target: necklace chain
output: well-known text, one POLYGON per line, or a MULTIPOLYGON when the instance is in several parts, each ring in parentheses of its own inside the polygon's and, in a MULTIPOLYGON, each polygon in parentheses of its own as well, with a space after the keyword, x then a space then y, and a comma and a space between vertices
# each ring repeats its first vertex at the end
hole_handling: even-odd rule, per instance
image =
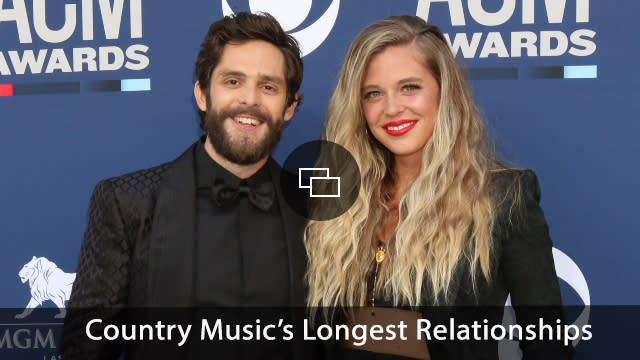
MULTIPOLYGON (((377 279, 381 264, 385 260, 386 256, 385 241, 378 240, 378 245, 374 257, 375 262, 375 266, 373 284, 371 297, 370 302, 372 310, 372 315, 375 315, 375 299, 377 291, 377 279)), ((390 213, 386 216, 391 216, 390 220, 388 217, 387 217, 378 233, 378 239, 384 239, 387 238, 389 229, 387 229, 388 225, 387 222, 392 221, 393 225, 394 228, 397 222, 398 201, 391 201, 389 198, 388 203, 390 213)))
MULTIPOLYGON (((375 301, 377 286, 377 278, 380 264, 383 262, 386 256, 386 252, 384 244, 381 241, 377 248, 374 259, 375 259, 375 265, 373 285, 372 291, 371 302, 371 307, 375 309, 375 301)), ((375 314, 372 308, 372 315, 376 315, 375 314)))

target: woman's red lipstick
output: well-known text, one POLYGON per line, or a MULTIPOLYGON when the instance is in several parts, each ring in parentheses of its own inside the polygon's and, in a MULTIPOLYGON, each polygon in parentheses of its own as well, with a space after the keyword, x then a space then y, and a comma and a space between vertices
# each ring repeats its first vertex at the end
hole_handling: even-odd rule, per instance
POLYGON ((388 134, 392 136, 401 136, 409 132, 414 127, 417 122, 416 120, 399 120, 395 121, 389 122, 383 125, 383 127, 388 134))

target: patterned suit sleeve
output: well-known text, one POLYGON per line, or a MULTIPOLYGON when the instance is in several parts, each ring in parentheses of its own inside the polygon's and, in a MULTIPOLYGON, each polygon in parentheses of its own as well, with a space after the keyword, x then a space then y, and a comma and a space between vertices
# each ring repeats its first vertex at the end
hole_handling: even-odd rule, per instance
MULTIPOLYGON (((555 329, 557 319, 564 321, 561 304, 561 296, 552 253, 552 243, 549 233, 549 229, 540 205, 540 187, 534 171, 527 170, 522 172, 514 184, 514 195, 509 202, 509 208, 501 213, 508 213, 506 228, 509 229, 502 243, 501 266, 518 322, 524 328, 529 324, 538 324, 541 318, 555 329)), ((524 359, 566 359, 571 357, 572 349, 557 342, 539 341, 521 341, 524 359)))
POLYGON ((89 209, 89 218, 83 242, 75 280, 68 305, 68 310, 64 326, 61 353, 64 359, 118 359, 123 345, 117 342, 93 341, 87 337, 85 327, 91 318, 99 318, 103 320, 102 326, 91 326, 92 334, 101 335, 103 326, 111 322, 119 322, 118 317, 127 301, 128 278, 130 254, 130 245, 125 233, 125 227, 113 186, 108 179, 97 184, 93 192, 89 209))

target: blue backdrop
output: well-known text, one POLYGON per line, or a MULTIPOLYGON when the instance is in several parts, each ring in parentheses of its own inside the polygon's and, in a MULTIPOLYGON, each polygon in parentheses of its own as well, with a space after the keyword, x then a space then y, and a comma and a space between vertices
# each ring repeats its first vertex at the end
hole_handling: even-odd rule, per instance
POLYGON ((601 304, 640 304, 640 291, 635 280, 640 249, 636 218, 640 212, 639 179, 640 75, 635 65, 640 55, 637 45, 639 2, 508 0, 487 1, 349 0, 266 1, 252 0, 202 0, 183 2, 165 0, 49 1, 0 0, 0 202, 0 307, 24 308, 30 298, 28 284, 22 284, 17 272, 34 256, 48 258, 66 272, 75 272, 87 216, 88 201, 94 185, 100 179, 151 166, 174 158, 199 136, 197 109, 192 94, 194 60, 208 25, 223 15, 223 11, 266 10, 274 13, 301 41, 306 52, 304 81, 301 90, 306 99, 286 129, 273 156, 281 163, 297 145, 319 138, 326 107, 348 44, 365 25, 390 15, 416 14, 441 27, 447 34, 461 62, 468 68, 471 88, 503 156, 514 164, 536 170, 542 186, 542 202, 555 246, 576 264, 569 277, 587 279, 588 299, 563 282, 563 296, 567 302, 601 304))

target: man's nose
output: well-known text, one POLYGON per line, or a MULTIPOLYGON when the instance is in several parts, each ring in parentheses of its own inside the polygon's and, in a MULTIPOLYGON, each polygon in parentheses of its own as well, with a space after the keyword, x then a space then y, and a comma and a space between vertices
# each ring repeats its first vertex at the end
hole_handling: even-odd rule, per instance
POLYGON ((241 91, 239 101, 241 104, 249 106, 255 106, 259 104, 260 97, 259 94, 259 89, 255 86, 245 86, 241 91))

